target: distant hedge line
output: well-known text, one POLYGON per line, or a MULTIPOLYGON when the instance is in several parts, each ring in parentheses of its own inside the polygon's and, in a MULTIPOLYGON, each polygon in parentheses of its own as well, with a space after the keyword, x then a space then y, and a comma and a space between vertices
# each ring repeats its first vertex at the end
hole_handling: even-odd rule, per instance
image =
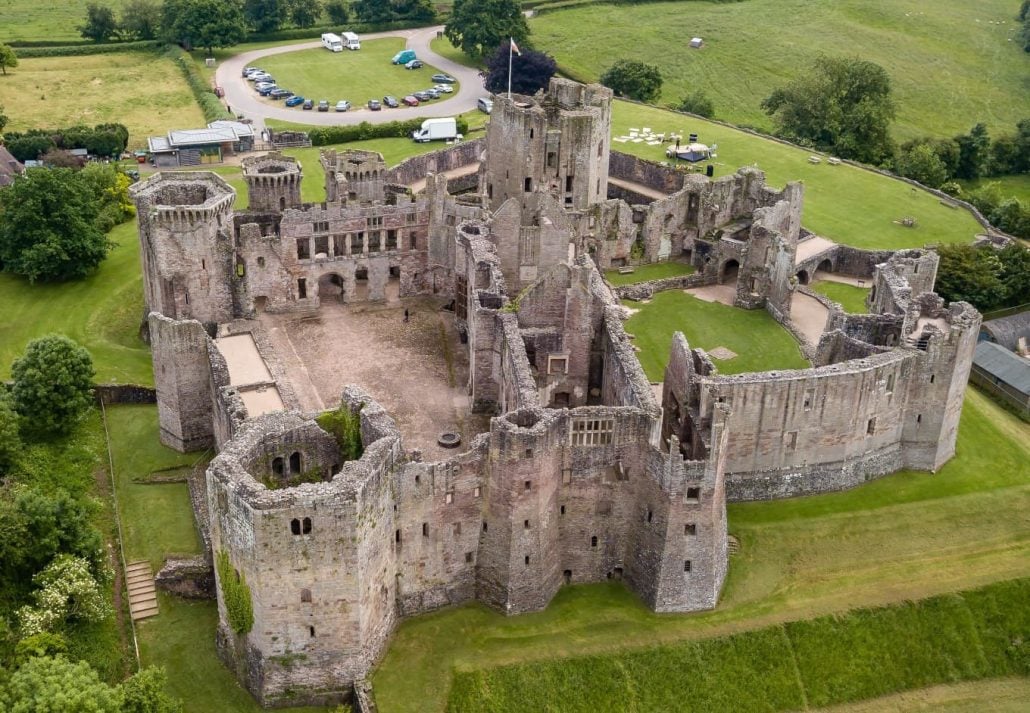
POLYGON ((219 120, 235 118, 225 107, 216 95, 209 81, 203 74, 191 55, 176 45, 172 45, 165 50, 164 55, 175 63, 180 69, 208 123, 219 120))
POLYGON ((618 709, 656 711, 691 709, 711 713, 751 710, 780 711, 819 708, 940 684, 1030 673, 1030 579, 1003 581, 976 590, 785 624, 728 636, 576 658, 554 659, 455 674, 447 709, 449 713, 553 710, 557 700, 565 713, 618 709))
MULTIPOLYGON (((381 138, 410 137, 412 132, 420 128, 424 119, 417 118, 411 120, 387 122, 380 124, 372 124, 365 122, 356 125, 344 126, 330 126, 313 128, 307 131, 313 146, 322 146, 354 141, 381 138)), ((457 121, 457 132, 464 134, 468 133, 468 121, 458 116, 457 121)))
MULTIPOLYGON (((284 40, 304 39, 317 40, 323 32, 337 32, 344 30, 362 34, 408 29, 413 29, 427 26, 424 21, 407 21, 402 20, 386 23, 348 23, 346 27, 341 28, 339 24, 322 25, 317 27, 284 29, 266 33, 249 33, 245 42, 264 42, 284 40)), ((440 16, 435 24, 441 24, 446 21, 446 17, 440 16)))
POLYGON ((77 56, 152 50, 158 49, 163 43, 155 40, 104 44, 93 44, 53 46, 15 47, 15 53, 18 58, 37 58, 44 57, 77 56))

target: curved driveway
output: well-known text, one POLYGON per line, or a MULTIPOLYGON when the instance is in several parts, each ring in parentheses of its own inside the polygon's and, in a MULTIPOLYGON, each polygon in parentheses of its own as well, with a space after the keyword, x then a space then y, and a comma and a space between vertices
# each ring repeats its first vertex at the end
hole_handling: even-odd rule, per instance
POLYGON ((373 112, 362 106, 345 113, 305 111, 285 107, 282 103, 261 98, 242 75, 243 67, 259 64, 259 58, 322 46, 320 40, 251 51, 236 55, 223 62, 216 71, 216 83, 226 91, 224 100, 233 112, 253 120, 255 126, 260 129, 264 127, 264 119, 273 119, 311 125, 352 125, 362 122, 377 123, 431 116, 456 115, 476 108, 477 99, 485 93, 477 70, 454 62, 432 52, 430 42, 444 26, 361 35, 363 41, 387 37, 403 37, 406 41, 406 48, 414 50, 420 59, 457 79, 460 83, 460 90, 446 100, 438 100, 416 107, 404 107, 373 112))

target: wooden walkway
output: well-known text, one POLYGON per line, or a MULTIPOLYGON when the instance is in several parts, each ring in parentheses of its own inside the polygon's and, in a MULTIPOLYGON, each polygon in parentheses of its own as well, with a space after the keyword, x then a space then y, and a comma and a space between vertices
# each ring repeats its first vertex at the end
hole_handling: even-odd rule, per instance
POLYGON ((158 615, 158 606, 153 574, 149 562, 145 561, 135 561, 128 564, 126 568, 126 584, 128 592, 130 612, 133 620, 136 621, 153 616, 158 615))

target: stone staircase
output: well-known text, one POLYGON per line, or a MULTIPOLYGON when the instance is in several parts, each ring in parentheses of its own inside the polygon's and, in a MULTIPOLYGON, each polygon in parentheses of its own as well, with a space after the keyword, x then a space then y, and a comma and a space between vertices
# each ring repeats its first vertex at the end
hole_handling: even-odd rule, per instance
POLYGON ((736 537, 732 535, 727 535, 727 550, 729 557, 737 554, 740 552, 741 546, 739 541, 736 537))
POLYGON ((128 592, 130 612, 133 620, 136 621, 153 616, 158 615, 158 607, 156 590, 151 565, 146 561, 136 561, 127 564, 126 571, 126 584, 128 592))

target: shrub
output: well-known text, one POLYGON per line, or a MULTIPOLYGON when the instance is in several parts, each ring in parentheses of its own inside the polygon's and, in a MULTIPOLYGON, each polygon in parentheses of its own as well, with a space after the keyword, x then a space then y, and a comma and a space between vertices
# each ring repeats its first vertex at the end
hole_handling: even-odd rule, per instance
MULTIPOLYGON (((419 118, 403 121, 396 121, 379 124, 371 124, 367 122, 349 126, 331 126, 309 129, 308 134, 313 146, 320 146, 379 138, 410 137, 411 133, 422 126, 423 119, 419 118)), ((468 131, 468 122, 459 116, 457 122, 457 131, 465 135, 468 131)))
POLYGON ((159 41, 137 41, 133 42, 127 42, 103 44, 91 44, 48 46, 19 46, 14 49, 19 58, 31 58, 69 56, 78 56, 113 53, 132 52, 158 49, 163 43, 159 41))
POLYGON ((253 628, 253 611, 250 590, 245 580, 232 565, 228 553, 224 550, 219 550, 216 563, 220 587, 223 601, 232 630, 238 634, 246 634, 253 628))
POLYGON ((617 95, 644 102, 649 102, 657 99, 660 94, 663 81, 658 67, 640 62, 622 59, 616 62, 600 76, 600 83, 612 89, 617 95))
POLYGON ((11 391, 14 408, 31 430, 43 433, 64 433, 69 432, 78 418, 92 404, 92 382, 94 371, 89 352, 64 335, 51 334, 34 340, 28 344, 23 356, 14 361, 11 371, 13 382, 11 391))
POLYGON ((66 554, 58 556, 42 571, 32 579, 38 588, 32 595, 35 604, 21 607, 17 614, 23 636, 29 637, 60 630, 67 621, 99 622, 111 615, 112 611, 105 598, 103 587, 94 577, 86 560, 66 554))
POLYGON ((360 407, 353 414, 347 406, 341 405, 338 409, 321 414, 316 420, 323 430, 335 437, 340 448, 342 458, 346 461, 358 460, 364 451, 361 436, 360 407))
POLYGON ((673 107, 677 110, 694 114, 707 118, 713 118, 715 114, 714 102, 707 96, 703 90, 699 89, 681 99, 679 104, 673 107))

